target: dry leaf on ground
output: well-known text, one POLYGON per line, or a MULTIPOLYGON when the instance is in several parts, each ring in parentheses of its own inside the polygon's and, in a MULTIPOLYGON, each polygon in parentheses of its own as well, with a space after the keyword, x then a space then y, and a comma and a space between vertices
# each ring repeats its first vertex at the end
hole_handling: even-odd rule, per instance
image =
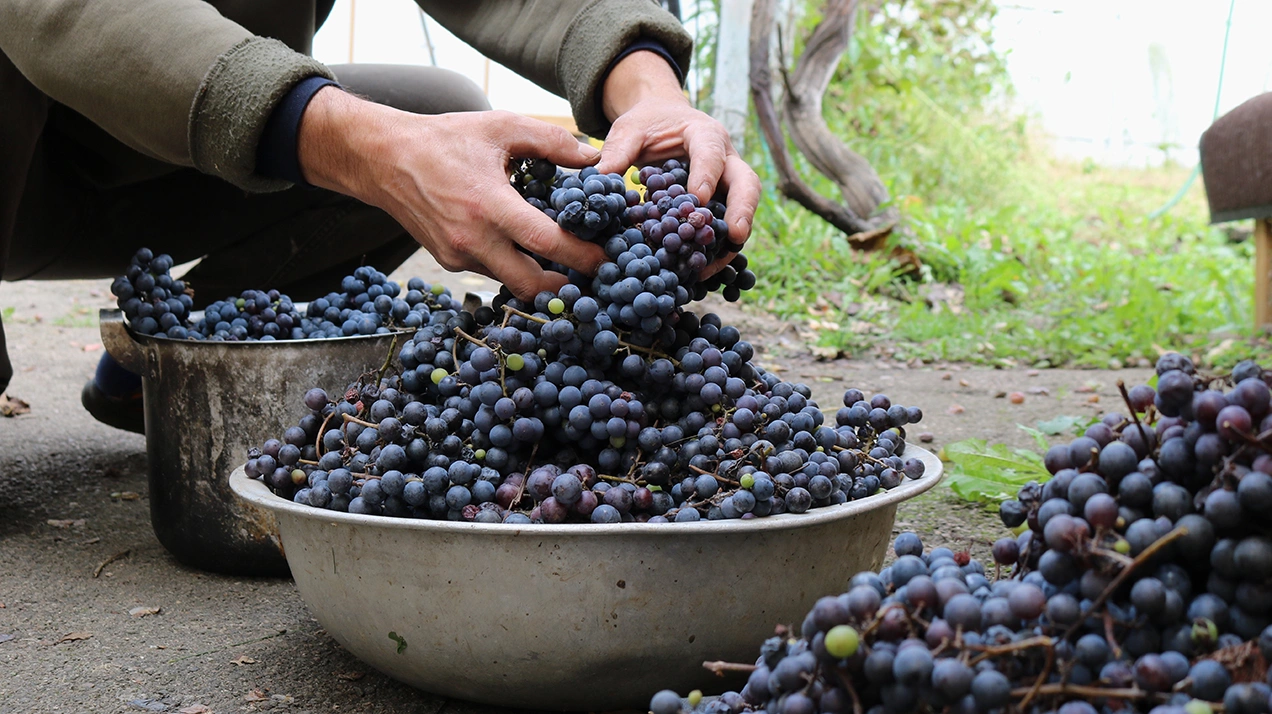
POLYGON ((45 522, 52 527, 62 529, 73 528, 71 527, 79 528, 86 525, 86 519, 50 519, 45 522))
POLYGON ((161 609, 160 607, 151 607, 139 606, 127 610, 130 616, 139 618, 160 613, 161 609))
POLYGON ((75 631, 65 635, 55 642, 54 644, 59 644, 63 642, 67 642, 85 640, 93 637, 92 633, 84 631, 75 631))
POLYGON ((258 702, 267 700, 268 698, 261 690, 256 689, 249 692, 244 698, 245 701, 250 702, 258 702))
POLYGON ((231 661, 231 663, 238 666, 254 664, 258 661, 245 655, 237 658, 231 661))
POLYGON ((202 704, 197 703, 181 708, 183 709, 178 710, 178 714, 213 714, 213 710, 202 704))
POLYGON ((31 412, 30 404, 21 399, 0 394, 0 416, 11 417, 31 412))

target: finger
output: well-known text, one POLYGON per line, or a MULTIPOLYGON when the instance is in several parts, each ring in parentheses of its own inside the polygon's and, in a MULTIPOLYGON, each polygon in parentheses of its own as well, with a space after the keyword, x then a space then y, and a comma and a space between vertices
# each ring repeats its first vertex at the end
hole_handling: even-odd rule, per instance
POLYGON ((499 112, 493 127, 500 133, 495 138, 513 157, 546 159, 560 166, 579 168, 595 164, 600 158, 600 152, 589 144, 580 141, 564 128, 519 115, 506 112, 499 112))
POLYGON ((721 182, 728 190, 726 203, 727 207, 724 219, 729 228, 729 236, 733 243, 741 245, 748 239, 751 233, 754 215, 760 198, 761 186, 758 176, 737 154, 731 152, 726 161, 721 182))
POLYGON ((494 240, 488 247, 488 251, 482 256, 482 260, 492 276, 506 286, 519 298, 532 301, 538 293, 547 290, 555 293, 568 279, 562 274, 544 270, 532 257, 517 250, 511 242, 504 240, 494 240))
POLYGON ((611 130, 602 148, 600 162, 597 166, 597 170, 602 173, 624 173, 630 167, 635 164, 640 155, 646 138, 643 131, 631 129, 631 123, 624 123, 620 121, 611 130))
POLYGON ((729 154, 728 140, 721 131, 704 131, 694 132, 692 136, 686 136, 686 147, 689 158, 690 168, 688 187, 703 205, 712 198, 726 166, 726 158, 729 154))
POLYGON ((704 269, 701 274, 701 279, 708 279, 720 271, 732 261, 738 253, 732 252, 718 258, 704 269))
POLYGON ((515 194, 515 190, 509 188, 510 197, 500 203, 501 208, 494 218, 496 224, 506 236, 531 252, 589 275, 593 275, 605 258, 604 250, 598 245, 582 240, 559 227, 553 221, 515 194))

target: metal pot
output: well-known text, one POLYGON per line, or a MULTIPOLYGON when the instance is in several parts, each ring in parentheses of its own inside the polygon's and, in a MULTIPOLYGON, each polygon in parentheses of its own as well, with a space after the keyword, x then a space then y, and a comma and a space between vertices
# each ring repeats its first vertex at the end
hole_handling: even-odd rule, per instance
POLYGON ((924 461, 926 475, 871 497, 813 511, 752 519, 672 524, 573 524, 516 526, 367 516, 316 509, 280 498, 238 468, 229 481, 239 497, 277 515, 291 570, 302 598, 325 629, 345 648, 371 666, 416 688, 476 702, 527 709, 608 711, 627 707, 644 711, 656 690, 740 687, 746 680, 723 680, 703 670, 704 659, 751 663, 776 624, 798 625, 817 597, 844 592, 853 573, 881 566, 899 503, 932 488, 941 479, 942 463, 928 451, 910 446, 905 454, 924 461))
POLYGON ((380 368, 388 355, 395 336, 383 335, 329 339, 252 342, 200 342, 150 337, 131 333, 118 310, 100 311, 102 341, 109 354, 125 368, 142 375, 149 472, 149 492, 152 526, 161 544, 181 562, 203 570, 240 575, 288 575, 288 566, 279 540, 277 521, 271 512, 234 498, 225 475, 245 461, 247 449, 293 425, 304 412, 302 395, 315 385, 340 392, 358 374, 380 368))

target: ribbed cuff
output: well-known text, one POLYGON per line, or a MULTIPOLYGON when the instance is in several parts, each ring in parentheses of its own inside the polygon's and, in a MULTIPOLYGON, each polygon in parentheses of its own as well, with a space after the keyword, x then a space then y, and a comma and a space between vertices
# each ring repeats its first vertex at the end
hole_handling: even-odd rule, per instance
POLYGON ((298 132, 301 120, 308 104, 319 90, 328 86, 340 87, 337 83, 325 77, 313 76, 302 80, 293 87, 275 107, 266 124, 256 151, 256 173, 267 178, 279 179, 301 185, 309 185, 304 180, 298 158, 298 132))
POLYGON ((201 171, 220 177, 246 190, 260 192, 286 189, 291 185, 288 181, 264 176, 256 171, 257 149, 268 121, 274 109, 289 91, 304 79, 317 76, 335 80, 334 76, 324 65, 276 40, 252 36, 220 55, 205 77, 191 109, 189 143, 194 166, 201 171))
POLYGON ((561 49, 557 68, 558 84, 568 89, 572 112, 580 131, 602 139, 611 127, 596 101, 605 76, 619 55, 636 42, 646 40, 659 43, 672 59, 675 66, 685 70, 689 67, 693 46, 692 38, 672 15, 649 0, 603 0, 589 5, 576 17, 566 33, 561 49))

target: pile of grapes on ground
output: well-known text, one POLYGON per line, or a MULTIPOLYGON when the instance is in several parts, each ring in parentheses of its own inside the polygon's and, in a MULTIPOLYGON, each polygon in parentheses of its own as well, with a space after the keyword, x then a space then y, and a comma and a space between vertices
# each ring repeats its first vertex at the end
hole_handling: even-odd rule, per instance
POLYGON ((754 362, 754 347, 715 314, 698 315, 684 307, 710 290, 738 290, 755 282, 737 256, 706 280, 703 271, 741 246, 728 242, 722 203, 702 207, 684 188, 688 173, 678 161, 640 170, 647 196, 627 190, 621 177, 587 169, 574 176, 544 162, 523 162, 513 181, 531 203, 580 236, 601 244, 610 258, 593 277, 568 270, 569 283, 524 302, 503 291, 492 304, 470 312, 439 304, 418 309, 426 323, 402 339, 384 369, 331 392, 315 386, 305 397, 306 412, 294 427, 250 452, 245 471, 264 480, 276 494, 314 507, 360 514, 512 524, 667 522, 753 518, 843 504, 923 476, 923 461, 905 457, 905 427, 922 419, 922 410, 850 388, 830 424, 806 385, 786 383, 754 362))
POLYGON ((1272 710, 1272 541, 1269 537, 1272 508, 1272 373, 1245 361, 1229 375, 1205 377, 1185 358, 1171 352, 1158 360, 1156 388, 1143 385, 1124 391, 1125 414, 1109 414, 1073 442, 1051 448, 1044 459, 1052 478, 1042 484, 1029 483, 999 509, 1003 524, 1020 534, 994 542, 990 567, 945 547, 927 550, 913 532, 894 541, 895 561, 880 572, 857 573, 844 594, 822 597, 797 627, 780 627, 751 664, 707 663, 715 671, 740 670, 749 675, 745 688, 707 701, 696 691, 685 701, 672 691, 659 692, 650 703, 653 714, 682 712, 800 714, 948 712, 1056 712, 1063 714, 1115 712, 1263 714, 1272 710))

